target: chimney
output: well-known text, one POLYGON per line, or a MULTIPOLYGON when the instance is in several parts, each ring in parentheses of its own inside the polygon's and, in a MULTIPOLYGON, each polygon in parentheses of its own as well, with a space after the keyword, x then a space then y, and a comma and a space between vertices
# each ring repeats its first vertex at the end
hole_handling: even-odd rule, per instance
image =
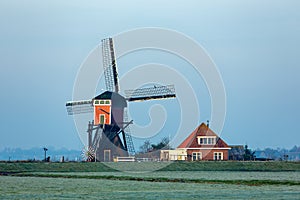
POLYGON ((207 120, 207 127, 209 127, 209 120, 207 120))

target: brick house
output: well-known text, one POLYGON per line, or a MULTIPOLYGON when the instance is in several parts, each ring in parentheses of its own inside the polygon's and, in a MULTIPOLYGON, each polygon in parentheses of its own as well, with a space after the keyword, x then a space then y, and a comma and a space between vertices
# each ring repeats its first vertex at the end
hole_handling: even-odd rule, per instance
POLYGON ((231 148, 215 133, 204 123, 203 123, 195 129, 175 150, 161 150, 161 160, 186 160, 190 161, 207 160, 228 160, 228 152, 231 148), (180 152, 180 155, 177 153, 180 152))

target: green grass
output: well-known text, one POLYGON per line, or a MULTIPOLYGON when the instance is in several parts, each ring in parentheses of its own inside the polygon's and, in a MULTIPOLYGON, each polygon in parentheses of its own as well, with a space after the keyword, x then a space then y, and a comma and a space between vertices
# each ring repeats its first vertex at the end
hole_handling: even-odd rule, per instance
POLYGON ((75 174, 71 174, 39 173, 18 173, 13 176, 26 177, 36 177, 51 178, 86 179, 103 179, 107 180, 130 181, 156 182, 168 182, 175 183, 173 182, 186 183, 198 183, 223 184, 227 184, 250 185, 256 185, 254 186, 261 185, 300 185, 300 181, 288 180, 243 180, 237 179, 233 180, 223 179, 201 179, 181 178, 163 177, 135 176, 131 174, 126 176, 124 175, 119 176, 117 175, 95 175, 75 174))
POLYGON ((98 172, 115 171, 115 170, 101 163, 87 163, 89 162, 81 163, 75 163, 71 162, 61 163, 45 163, 41 162, 31 163, 25 163, 17 162, 3 163, 4 162, 0 163, 0 172, 87 172, 85 171, 94 172, 98 172))
POLYGON ((192 183, 213 183, 232 184, 255 185, 262 185, 266 184, 273 185, 300 185, 299 177, 300 167, 300 163, 296 162, 176 162, 172 163, 162 162, 108 163, 41 163, 0 163, 0 173, 3 175, 15 174, 17 176, 46 177, 51 178, 65 178, 88 179, 98 179, 136 181, 157 182, 169 182, 192 183), (286 175, 294 172, 293 177, 286 175), (263 172, 277 173, 272 175, 263 172), (246 174, 240 172, 254 172, 246 174))
POLYGON ((57 178, 27 177, 0 176, 0 199, 151 199, 155 200, 174 199, 270 199, 274 200, 279 199, 299 199, 300 194, 298 185, 258 185, 260 186, 233 184, 212 183, 206 184, 201 183, 163 182, 158 182, 127 180, 101 179, 73 178, 57 178))
POLYGON ((292 162, 176 162, 172 163, 158 162, 124 163, 41 163, 0 163, 0 199, 153 199, 157 200, 166 199, 273 199, 299 199, 300 194, 299 190, 300 180, 300 163, 292 162))
POLYGON ((254 162, 240 161, 224 161, 220 162, 208 161, 206 162, 177 162, 173 163, 162 169, 160 170, 171 171, 199 171, 197 170, 206 171, 300 171, 300 162, 290 162, 268 161, 264 162, 258 161, 254 162))
POLYGON ((225 161, 221 162, 207 161, 200 162, 175 162, 171 163, 165 162, 145 162, 137 163, 139 162, 117 163, 70 163, 41 163, 19 163, 15 162, 11 163, 0 163, 0 173, 3 172, 102 172, 125 171, 272 171, 300 171, 300 162, 278 162, 274 161, 262 162, 239 162, 225 161))

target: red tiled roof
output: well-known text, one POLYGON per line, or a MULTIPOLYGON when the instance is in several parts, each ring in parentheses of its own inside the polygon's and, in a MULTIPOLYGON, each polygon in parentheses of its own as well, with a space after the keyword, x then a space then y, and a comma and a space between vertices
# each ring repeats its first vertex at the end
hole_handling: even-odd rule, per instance
POLYGON ((218 135, 211 130, 205 123, 201 123, 201 125, 196 128, 178 147, 176 148, 188 148, 213 147, 221 147, 225 148, 229 147, 222 139, 218 137, 218 135), (197 140, 197 136, 215 136, 217 137, 217 141, 215 145, 199 145, 197 140))

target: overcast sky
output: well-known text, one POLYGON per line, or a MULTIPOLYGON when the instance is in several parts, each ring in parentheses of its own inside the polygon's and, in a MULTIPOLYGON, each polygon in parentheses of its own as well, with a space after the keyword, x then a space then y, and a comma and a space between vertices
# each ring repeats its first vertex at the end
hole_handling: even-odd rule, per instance
MULTIPOLYGON (((72 99, 73 84, 80 66, 91 50, 97 46, 102 39, 128 30, 145 27, 160 27, 178 31, 194 39, 208 52, 218 68, 223 79, 227 97, 227 112, 222 136, 228 144, 248 144, 251 148, 278 147, 290 148, 295 145, 300 145, 299 121, 300 117, 300 77, 300 2, 296 0, 277 1, 272 0, 260 1, 197 1, 170 1, 163 3, 159 1, 92 1, 11 1, 2 0, 0 4, 0 89, 1 93, 0 116, 0 149, 7 147, 20 147, 24 148, 50 146, 81 149, 82 145, 71 116, 67 116, 65 102, 72 99)), ((209 119, 209 114, 203 114, 199 122, 209 119)), ((187 127, 187 131, 196 128, 187 127)))

